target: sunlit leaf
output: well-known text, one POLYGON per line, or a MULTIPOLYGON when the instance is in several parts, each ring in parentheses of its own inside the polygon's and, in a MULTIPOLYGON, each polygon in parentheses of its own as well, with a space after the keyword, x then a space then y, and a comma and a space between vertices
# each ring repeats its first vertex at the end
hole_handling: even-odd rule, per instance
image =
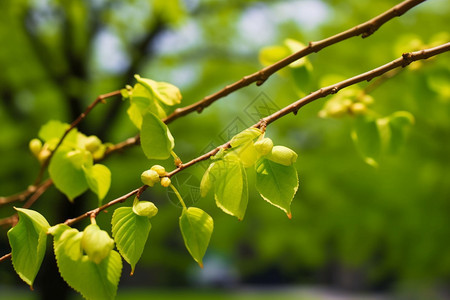
POLYGON ((76 197, 80 195, 85 192, 88 188, 88 184, 83 170, 75 167, 68 156, 69 151, 57 151, 51 160, 49 167, 49 173, 52 180, 56 187, 63 193, 72 201, 76 197))
POLYGON ((203 267, 202 259, 207 249, 214 227, 213 220, 206 212, 198 208, 191 207, 187 209, 183 209, 183 211, 179 221, 180 227, 186 247, 191 255, 198 264, 203 267))
POLYGON ((230 215, 236 216, 239 220, 243 220, 246 211, 248 200, 248 192, 247 175, 241 161, 237 159, 226 159, 220 160, 215 162, 213 167, 211 168, 210 175, 214 185, 214 194, 217 206, 230 215))
POLYGON ((258 137, 262 134, 261 130, 260 130, 256 128, 248 128, 234 136, 232 138, 230 141, 230 145, 233 147, 236 147, 242 144, 247 143, 254 140, 254 139, 258 137))
POLYGON ((180 103, 182 97, 179 89, 175 86, 169 83, 163 82, 159 82, 149 79, 145 78, 141 78, 139 75, 135 75, 136 80, 149 91, 152 96, 157 100, 165 104, 165 105, 172 106, 180 103))
POLYGON ((151 228, 151 224, 148 217, 144 216, 140 216, 134 213, 131 207, 122 207, 115 210, 111 221, 113 237, 116 243, 117 248, 126 261, 130 264, 132 269, 131 273, 134 273, 136 263, 138 262, 142 254, 151 228))
POLYGON ((8 237, 11 248, 13 266, 16 272, 28 285, 32 286, 35 278, 40 268, 46 250, 47 230, 50 226, 44 217, 36 211, 20 208, 15 208, 19 216, 19 222, 12 228, 8 232, 8 237))
POLYGON ((98 196, 100 206, 102 201, 108 192, 110 187, 111 181, 111 171, 105 166, 101 164, 96 164, 91 167, 85 168, 83 169, 85 174, 87 183, 89 187, 94 193, 98 195, 98 196))
POLYGON ((150 159, 166 159, 171 156, 171 152, 174 146, 173 138, 169 131, 167 126, 154 114, 149 112, 150 113, 145 114, 143 120, 141 132, 141 146, 143 150, 145 155, 150 159))
POLYGON ((290 218, 291 214, 290 205, 299 185, 297 171, 293 165, 287 166, 279 164, 268 159, 262 158, 256 163, 256 187, 258 191, 264 199, 273 205, 285 211, 290 218))
POLYGON ((63 279, 74 289, 79 292, 87 299, 111 299, 115 298, 122 268, 122 263, 120 255, 114 250, 110 251, 109 255, 98 264, 90 260, 87 255, 82 254, 81 242, 83 233, 64 224, 60 224, 49 229, 49 231, 54 237, 54 250, 59 271, 63 279))

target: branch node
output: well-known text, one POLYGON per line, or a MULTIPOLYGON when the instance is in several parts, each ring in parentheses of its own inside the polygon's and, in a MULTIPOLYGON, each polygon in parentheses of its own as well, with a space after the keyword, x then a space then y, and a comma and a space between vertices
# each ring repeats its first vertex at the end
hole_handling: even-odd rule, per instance
POLYGON ((339 88, 337 87, 333 87, 331 90, 331 94, 336 94, 339 90, 339 88))
POLYGON ((201 113, 203 111, 204 107, 202 106, 200 106, 196 108, 197 113, 201 113))
POLYGON ((405 67, 409 65, 412 61, 412 57, 411 53, 403 53, 402 56, 403 60, 402 65, 402 67, 405 67))

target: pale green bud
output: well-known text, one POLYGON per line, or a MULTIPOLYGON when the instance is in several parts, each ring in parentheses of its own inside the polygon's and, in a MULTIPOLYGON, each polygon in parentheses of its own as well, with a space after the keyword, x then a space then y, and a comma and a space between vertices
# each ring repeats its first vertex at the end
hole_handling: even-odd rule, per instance
POLYGON ((151 170, 153 170, 157 172, 159 176, 164 176, 166 173, 165 168, 163 166, 159 165, 153 165, 151 168, 151 170))
POLYGON ((32 152, 35 157, 39 157, 38 156, 41 151, 42 147, 42 143, 39 139, 35 138, 36 139, 32 139, 29 143, 29 148, 31 152, 32 152))
POLYGON ((102 143, 101 144, 101 140, 96 136, 92 135, 88 137, 87 136, 85 143, 85 149, 92 153, 96 152, 100 147, 102 143))
POLYGON ((292 165, 297 159, 298 155, 292 150, 286 147, 282 146, 274 146, 272 149, 271 153, 267 156, 267 158, 275 162, 283 165, 288 166, 292 165))
POLYGON ((135 198, 135 200, 133 204, 133 212, 138 215, 150 218, 154 216, 158 213, 158 209, 153 202, 147 201, 140 201, 135 198))
POLYGON ((144 184, 149 186, 151 187, 156 183, 160 181, 160 178, 157 172, 153 170, 145 170, 141 175, 141 180, 144 184))
POLYGON ((98 264, 105 258, 110 254, 110 252, 114 247, 114 241, 109 235, 106 231, 100 229, 98 225, 92 224, 85 228, 83 232, 83 236, 81 240, 81 246, 85 253, 86 253, 90 260, 98 264))
POLYGON ((169 187, 171 183, 171 179, 168 177, 165 177, 161 178, 161 186, 165 187, 169 187))
POLYGON ((254 143, 255 148, 261 155, 265 155, 269 154, 272 150, 273 146, 273 141, 269 138, 264 138, 254 143))

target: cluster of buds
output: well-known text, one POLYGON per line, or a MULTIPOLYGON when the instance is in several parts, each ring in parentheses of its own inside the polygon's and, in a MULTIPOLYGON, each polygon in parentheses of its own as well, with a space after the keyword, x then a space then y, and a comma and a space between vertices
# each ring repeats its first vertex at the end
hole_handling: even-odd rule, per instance
POLYGON ((159 165, 154 165, 148 170, 144 171, 141 175, 141 181, 146 185, 151 186, 149 187, 155 186, 153 185, 159 182, 160 182, 161 186, 165 187, 169 187, 171 183, 171 182, 170 178, 166 176, 167 174, 164 167, 159 165))
POLYGON ((366 94, 361 91, 353 89, 350 89, 335 96, 328 101, 325 105, 323 109, 319 113, 320 118, 337 118, 342 117, 346 115, 359 116, 367 114, 368 108, 374 101, 371 95, 366 94))

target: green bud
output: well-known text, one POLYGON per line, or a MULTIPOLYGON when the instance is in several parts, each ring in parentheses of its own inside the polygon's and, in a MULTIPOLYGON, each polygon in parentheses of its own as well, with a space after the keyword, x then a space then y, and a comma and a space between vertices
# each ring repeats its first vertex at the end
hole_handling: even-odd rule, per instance
POLYGON ((161 180, 161 186, 165 187, 169 187, 171 183, 171 179, 168 177, 163 177, 161 180))
POLYGON ((92 153, 96 152, 100 147, 102 143, 101 144, 101 140, 96 136, 92 135, 88 137, 87 136, 85 143, 85 149, 92 153))
POLYGON ((37 157, 39 162, 42 164, 46 161, 51 154, 52 153, 44 144, 44 146, 40 152, 39 153, 37 157))
POLYGON ((156 183, 160 181, 160 178, 157 172, 153 170, 145 170, 141 175, 141 180, 144 184, 149 186, 151 187, 156 183))
POLYGON ((266 157, 271 160, 273 160, 272 161, 283 165, 288 166, 292 165, 297 159, 298 155, 292 150, 286 147, 282 146, 274 146, 272 149, 271 153, 266 157))
POLYGON ((158 213, 158 209, 153 202, 147 201, 139 201, 136 197, 135 200, 133 204, 133 208, 132 208, 134 213, 140 216, 151 218, 157 214, 158 213))
POLYGON ((163 166, 159 165, 153 165, 151 168, 151 170, 153 170, 157 172, 159 176, 164 176, 166 173, 165 168, 163 166))
POLYGON ((39 139, 35 138, 29 142, 29 148, 31 152, 32 152, 35 157, 39 157, 38 156, 41 151, 42 147, 42 143, 39 139))
POLYGON ((261 155, 265 155, 269 154, 272 150, 273 146, 273 141, 269 138, 264 138, 254 143, 255 148, 261 155))
POLYGON ((114 247, 114 241, 109 235, 106 231, 100 229, 98 225, 92 224, 85 228, 83 232, 83 236, 81 240, 81 246, 85 253, 86 253, 90 260, 98 264, 105 258, 110 254, 110 252, 114 247))
POLYGON ((357 103, 353 103, 350 107, 350 111, 355 115, 362 115, 366 113, 367 111, 367 107, 364 103, 360 102, 355 102, 357 103))

